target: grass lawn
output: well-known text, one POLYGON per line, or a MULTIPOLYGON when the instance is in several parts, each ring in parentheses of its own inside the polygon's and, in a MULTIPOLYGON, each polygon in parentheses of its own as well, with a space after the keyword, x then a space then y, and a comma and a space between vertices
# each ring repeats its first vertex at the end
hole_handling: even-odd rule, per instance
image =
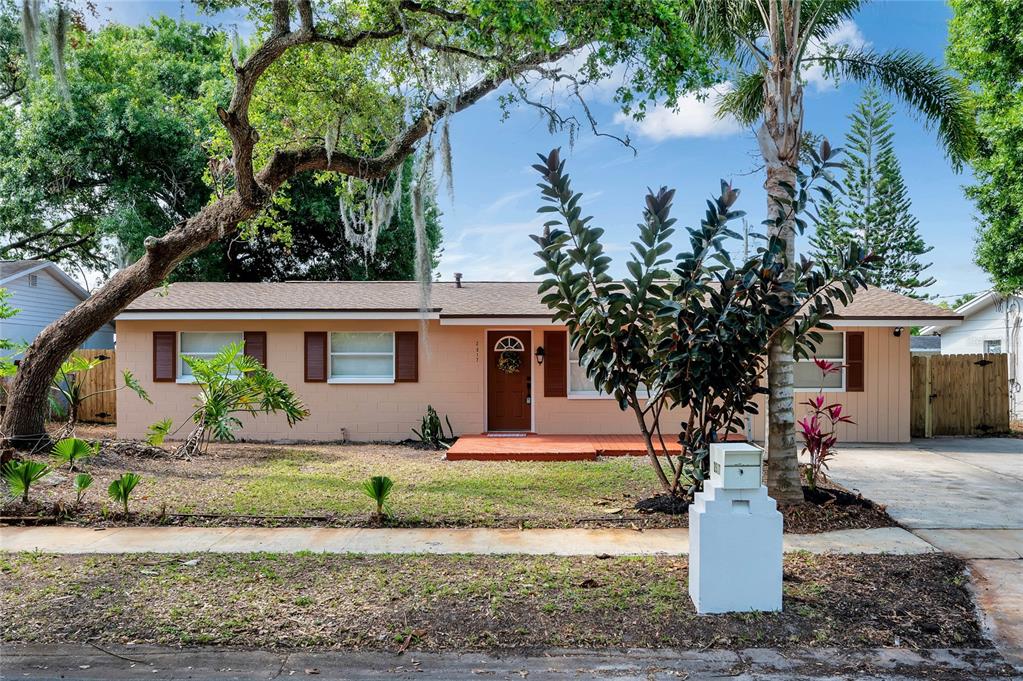
POLYGON ((62 642, 192 644, 279 648, 464 650, 542 646, 619 647, 757 647, 803 645, 852 647, 905 646, 925 648, 990 647, 976 620, 961 561, 945 555, 895 556, 785 556, 785 612, 697 617, 687 596, 687 563, 683 557, 616 559, 532 557, 221 554, 92 556, 0 555, 0 617, 3 642, 62 642))
MULTIPOLYGON (((643 515, 631 508, 635 502, 660 491, 655 477, 645 457, 622 457, 594 462, 560 462, 556 463, 445 461, 442 452, 426 451, 401 446, 373 444, 287 446, 237 444, 212 446, 210 455, 185 461, 165 457, 149 458, 106 452, 83 466, 96 480, 86 495, 86 508, 94 518, 102 518, 103 505, 113 508, 106 498, 106 487, 123 472, 130 470, 143 476, 131 508, 153 518, 164 513, 326 517, 331 525, 367 524, 374 504, 361 491, 362 483, 373 475, 387 475, 396 482, 390 501, 395 525, 510 526, 553 527, 600 521, 678 526, 680 519, 662 514, 643 515)), ((72 477, 65 468, 41 481, 31 496, 47 504, 58 502, 73 507, 72 477)))

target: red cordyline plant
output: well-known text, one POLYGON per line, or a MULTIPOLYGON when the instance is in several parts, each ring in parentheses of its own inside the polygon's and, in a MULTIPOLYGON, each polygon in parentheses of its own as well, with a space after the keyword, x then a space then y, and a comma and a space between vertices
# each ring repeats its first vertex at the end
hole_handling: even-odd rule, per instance
POLYGON ((810 414, 798 422, 805 452, 809 458, 809 465, 805 471, 807 486, 815 491, 817 482, 828 468, 828 464, 835 454, 834 448, 838 440, 836 432, 839 423, 854 424, 850 416, 843 414, 843 407, 840 403, 826 404, 824 393, 824 377, 841 371, 844 366, 823 359, 815 358, 814 362, 822 373, 822 382, 817 395, 802 403, 810 408, 810 414))

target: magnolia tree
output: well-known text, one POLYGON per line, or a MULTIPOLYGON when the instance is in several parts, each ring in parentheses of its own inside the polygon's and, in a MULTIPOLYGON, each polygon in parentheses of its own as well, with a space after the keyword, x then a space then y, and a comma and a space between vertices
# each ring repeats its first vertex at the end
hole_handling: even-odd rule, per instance
MULTIPOLYGON (((824 319, 834 312, 836 302, 847 303, 858 289, 866 287, 866 276, 878 259, 854 243, 835 265, 824 263, 818 267, 805 259, 794 265, 794 276, 787 276, 786 243, 778 237, 767 238, 745 262, 733 262, 725 246, 726 240, 741 237, 727 225, 744 214, 732 208, 740 192, 722 181, 720 196, 712 200, 699 227, 689 229, 689 249, 670 259, 674 219, 669 217, 675 191, 664 188, 648 193, 638 237, 627 265, 629 276, 619 281, 610 277, 611 260, 600 241, 605 230, 591 226, 589 217, 582 217, 581 194, 573 192, 558 150, 553 151, 534 166, 541 175, 544 204, 538 211, 552 215, 541 236, 534 236, 543 266, 536 272, 547 276, 538 289, 557 322, 564 323, 587 375, 601 391, 613 395, 622 410, 633 411, 653 467, 667 495, 687 498, 700 489, 707 474, 709 444, 722 436, 743 431, 745 415, 757 413, 757 396, 767 391, 762 384, 770 344, 779 339, 799 357, 809 357, 823 338, 818 330, 831 328, 824 319), (669 414, 683 414, 680 432, 681 454, 670 453, 661 426, 669 414)), ((819 153, 813 150, 814 167, 791 191, 778 218, 805 226, 801 215, 812 202, 810 188, 817 179, 828 179, 834 153, 825 141, 819 153)))

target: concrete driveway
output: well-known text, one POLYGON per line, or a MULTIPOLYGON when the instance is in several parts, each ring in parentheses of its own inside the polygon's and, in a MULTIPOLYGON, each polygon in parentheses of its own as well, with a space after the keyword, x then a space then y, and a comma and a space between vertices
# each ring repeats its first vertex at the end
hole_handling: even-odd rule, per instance
POLYGON ((989 631, 1006 657, 1023 667, 1023 439, 999 438, 939 438, 915 441, 911 445, 842 447, 831 468, 831 476, 838 482, 887 507, 890 516, 936 548, 966 558, 972 574, 976 599, 984 614, 989 631))
POLYGON ((830 475, 843 485, 861 491, 864 496, 887 505, 889 514, 908 529, 956 528, 977 529, 1023 529, 1023 439, 997 438, 937 438, 929 440, 916 440, 910 445, 847 445, 842 447, 831 466, 830 475))

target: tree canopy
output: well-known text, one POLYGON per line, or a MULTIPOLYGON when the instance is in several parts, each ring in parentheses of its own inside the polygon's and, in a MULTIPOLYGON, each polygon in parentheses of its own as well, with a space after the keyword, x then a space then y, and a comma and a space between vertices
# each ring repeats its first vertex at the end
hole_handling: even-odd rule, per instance
MULTIPOLYGON (((227 86, 219 68, 224 56, 223 37, 201 25, 161 17, 138 29, 112 24, 92 33, 79 22, 72 23, 67 68, 68 92, 64 96, 50 67, 41 69, 38 78, 30 81, 16 104, 0 109, 0 133, 7 142, 0 148, 0 223, 5 243, 3 257, 45 258, 107 272, 118 264, 116 237, 130 233, 162 234, 207 203, 211 192, 204 179, 208 160, 202 145, 212 134, 216 116, 195 104, 212 86, 222 98, 227 86)), ((8 40, 22 40, 0 32, 1 50, 13 50, 8 40)))
POLYGON ((977 183, 967 188, 967 196, 974 201, 979 212, 978 240, 975 254, 977 263, 989 273, 1000 293, 1011 293, 1023 290, 1023 80, 1019 77, 1023 70, 1023 4, 1010 0, 952 0, 953 17, 949 25, 949 43, 947 55, 950 64, 964 75, 974 87, 980 143, 972 161, 977 183))
MULTIPOLYGON (((146 237, 162 235, 181 219, 208 203, 213 193, 206 149, 219 125, 209 98, 226 99, 231 77, 221 65, 229 63, 228 37, 197 24, 160 17, 138 28, 110 24, 93 33, 75 25, 66 58, 69 89, 65 98, 52 76, 33 83, 26 106, 13 110, 8 122, 29 134, 6 133, 19 144, 0 151, 6 179, 0 183, 5 257, 43 257, 105 273, 144 254, 146 237)), ((220 243, 184 261, 170 279, 235 280, 413 278, 414 244, 408 195, 413 169, 410 162, 403 168, 404 202, 388 226, 381 231, 377 252, 371 255, 346 241, 339 214, 337 187, 310 176, 297 177, 276 194, 271 205, 235 239, 220 243)), ((431 252, 435 257, 440 241, 439 213, 431 192, 427 212, 431 252)), ((0 26, 0 49, 17 56, 21 35, 2 29, 14 23, 7 11, 0 26)), ((27 80, 23 75, 11 80, 23 88, 27 80)), ((19 58, 12 68, 26 68, 19 58)))

